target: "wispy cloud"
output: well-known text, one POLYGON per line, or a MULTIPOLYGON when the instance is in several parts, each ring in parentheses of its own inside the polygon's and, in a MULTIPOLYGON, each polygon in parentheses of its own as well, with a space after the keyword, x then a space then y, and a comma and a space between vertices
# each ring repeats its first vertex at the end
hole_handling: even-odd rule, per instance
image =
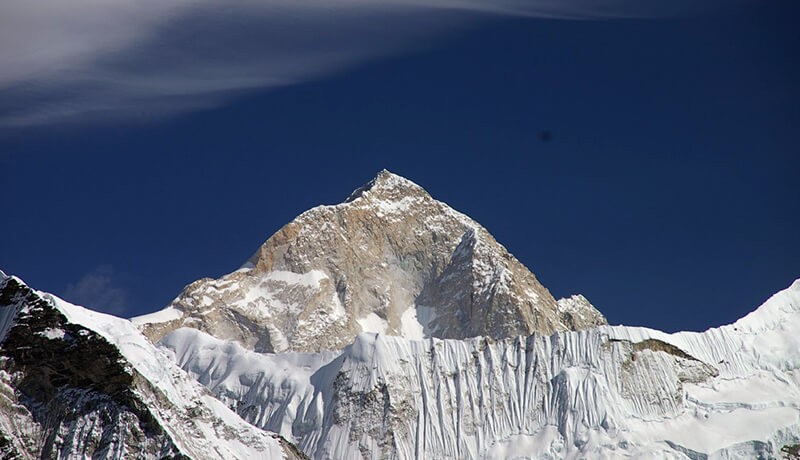
POLYGON ((127 290, 117 284, 117 274, 113 267, 108 265, 104 265, 96 268, 83 276, 74 283, 69 284, 64 292, 62 297, 70 302, 96 310, 120 316, 126 313, 128 306, 128 295, 127 290))
POLYGON ((372 58, 423 44, 435 37, 489 14, 555 18, 592 19, 657 15, 679 11, 688 0, 255 0, 212 2, 208 0, 81 0, 66 2, 59 0, 4 0, 0 5, 0 125, 17 126, 126 118, 144 120, 203 107, 214 107, 245 91, 293 84, 332 73, 372 58))

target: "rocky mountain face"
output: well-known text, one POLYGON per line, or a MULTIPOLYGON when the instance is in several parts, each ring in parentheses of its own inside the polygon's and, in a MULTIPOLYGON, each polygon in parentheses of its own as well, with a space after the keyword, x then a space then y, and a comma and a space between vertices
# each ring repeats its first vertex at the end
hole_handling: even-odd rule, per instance
POLYGON ((481 336, 497 338, 589 328, 606 323, 605 319, 587 300, 557 303, 548 290, 540 284, 536 277, 475 221, 434 199, 417 184, 384 170, 339 205, 314 207, 269 237, 242 269, 218 279, 202 279, 188 286, 165 312, 136 320, 154 341, 180 326, 197 328, 220 338, 234 340, 253 351, 266 352, 335 350, 349 344, 360 332, 376 332, 410 338, 429 337, 459 339, 481 336))
POLYGON ((174 458, 306 458, 284 439, 245 423, 167 359, 127 321, 86 310, 32 290, 17 278, 4 276, 0 271, 0 456, 5 459, 46 458, 174 458))

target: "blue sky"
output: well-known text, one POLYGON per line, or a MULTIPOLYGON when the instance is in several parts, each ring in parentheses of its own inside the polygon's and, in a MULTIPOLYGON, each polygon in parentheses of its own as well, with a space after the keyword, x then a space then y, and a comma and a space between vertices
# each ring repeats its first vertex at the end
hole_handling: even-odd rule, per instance
MULTIPOLYGON (((0 267, 35 286, 119 315, 134 315, 162 308, 187 283, 204 276, 217 277, 238 267, 274 231, 311 206, 339 202, 383 167, 416 181, 437 198, 480 221, 558 297, 581 292, 614 322, 670 330, 700 330, 735 320, 800 276, 800 184, 800 63, 799 5, 786 1, 742 2, 704 12, 673 11, 667 16, 622 19, 618 16, 654 16, 622 5, 601 21, 533 18, 524 1, 504 3, 522 9, 508 16, 473 11, 480 1, 463 1, 471 10, 373 11, 365 0, 344 16, 317 12, 306 22, 271 15, 265 24, 244 21, 238 13, 209 26, 208 11, 158 12, 172 21, 155 32, 132 31, 109 50, 74 45, 41 62, 18 57, 42 55, 36 47, 0 54, 7 70, 0 72, 0 189, 4 198, 4 216, 0 230, 0 267), (259 25, 272 48, 249 44, 259 25), (281 50, 300 57, 286 65, 281 50)), ((588 2, 567 2, 556 16, 585 13, 588 2)), ((20 17, 38 16, 22 7, 20 17)))

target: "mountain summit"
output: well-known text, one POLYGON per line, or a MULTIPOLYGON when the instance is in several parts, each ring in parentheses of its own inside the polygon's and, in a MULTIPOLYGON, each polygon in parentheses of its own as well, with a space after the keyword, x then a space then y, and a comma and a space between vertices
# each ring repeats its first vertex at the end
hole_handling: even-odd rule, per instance
POLYGON ((257 352, 337 350, 352 342, 359 333, 370 332, 419 339, 430 337, 460 339, 478 336, 497 338, 588 328, 606 323, 605 319, 589 302, 558 303, 536 277, 475 221, 431 197, 421 186, 384 169, 339 205, 313 207, 269 237, 241 269, 217 279, 203 279, 189 285, 164 311, 134 319, 153 341, 179 327, 190 326, 224 339, 234 340, 257 352))
POLYGON ((394 174, 384 168, 370 181, 353 191, 344 203, 353 202, 369 191, 373 197, 380 196, 384 201, 401 200, 409 196, 415 196, 431 198, 429 194, 421 187, 415 183, 401 176, 394 174))

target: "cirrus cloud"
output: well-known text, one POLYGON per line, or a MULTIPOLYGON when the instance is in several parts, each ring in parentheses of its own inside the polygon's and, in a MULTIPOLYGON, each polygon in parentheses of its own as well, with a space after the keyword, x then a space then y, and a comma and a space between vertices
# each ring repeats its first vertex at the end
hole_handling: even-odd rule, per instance
POLYGON ((433 39, 491 14, 566 19, 601 19, 663 15, 685 10, 689 0, 322 0, 233 0, 221 3, 208 0, 79 0, 68 2, 57 0, 6 0, 0 6, 0 124, 5 127, 120 119, 148 119, 206 107, 215 107, 246 91, 294 84, 334 73, 372 58, 427 44, 433 39))

